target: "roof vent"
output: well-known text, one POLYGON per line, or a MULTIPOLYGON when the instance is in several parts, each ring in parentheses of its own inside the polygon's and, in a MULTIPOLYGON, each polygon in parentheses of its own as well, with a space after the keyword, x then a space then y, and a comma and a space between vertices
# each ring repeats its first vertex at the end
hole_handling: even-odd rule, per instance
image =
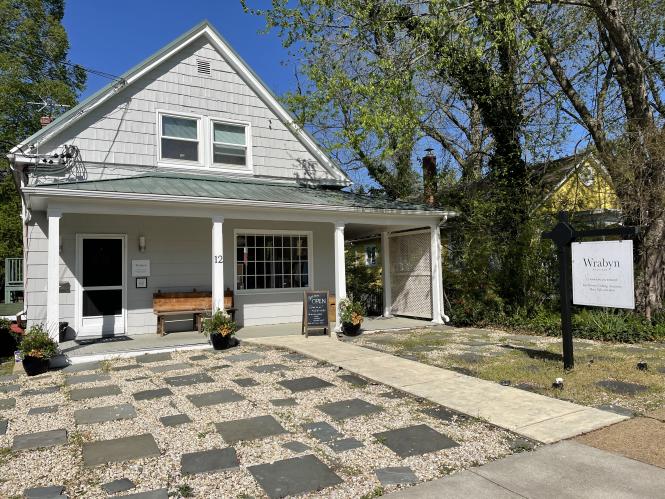
POLYGON ((197 59, 196 61, 198 73, 203 74, 210 75, 211 71, 210 62, 205 60, 197 59))

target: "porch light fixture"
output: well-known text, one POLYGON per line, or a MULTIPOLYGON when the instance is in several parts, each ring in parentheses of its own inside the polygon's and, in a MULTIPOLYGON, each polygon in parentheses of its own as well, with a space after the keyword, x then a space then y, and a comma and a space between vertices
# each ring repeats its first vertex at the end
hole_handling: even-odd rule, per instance
POLYGON ((146 240, 145 236, 141 235, 138 238, 138 248, 141 253, 145 252, 146 248, 146 240))

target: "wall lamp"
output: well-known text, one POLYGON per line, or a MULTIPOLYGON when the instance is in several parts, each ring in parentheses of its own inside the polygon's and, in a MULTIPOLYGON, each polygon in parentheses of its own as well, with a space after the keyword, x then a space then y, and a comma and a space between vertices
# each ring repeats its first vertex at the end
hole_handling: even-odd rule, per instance
POLYGON ((146 240, 145 236, 141 235, 138 238, 138 248, 141 253, 145 252, 146 248, 146 240))

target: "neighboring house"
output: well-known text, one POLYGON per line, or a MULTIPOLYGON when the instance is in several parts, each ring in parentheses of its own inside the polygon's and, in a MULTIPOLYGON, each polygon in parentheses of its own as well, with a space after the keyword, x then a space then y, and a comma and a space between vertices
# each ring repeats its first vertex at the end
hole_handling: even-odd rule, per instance
POLYGON ((385 313, 404 312, 441 322, 443 316, 441 274, 440 253, 439 226, 448 213, 421 206, 366 197, 341 190, 351 184, 347 176, 293 120, 270 91, 211 25, 203 22, 122 76, 121 80, 105 87, 14 148, 9 156, 23 202, 25 307, 29 324, 45 323, 55 336, 59 321, 67 321, 79 338, 156 332, 156 318, 152 309, 153 292, 196 290, 211 290, 213 307, 221 308, 226 288, 233 289, 238 322, 247 326, 301 321, 304 289, 329 290, 339 299, 345 296, 344 236, 382 233, 383 245, 396 244, 395 259, 410 258, 411 277, 406 270, 392 281, 386 275, 385 313), (409 277, 420 282, 409 303, 396 295, 394 308, 391 293, 399 295, 409 277), (418 242, 416 262, 406 243, 407 239, 418 242), (418 229, 411 237, 391 232, 418 229))
POLYGON ((561 211, 567 211, 576 214, 576 220, 594 225, 606 225, 620 222, 620 212, 618 200, 607 171, 592 153, 584 153, 540 164, 536 168, 542 195, 541 208, 554 213, 561 211))

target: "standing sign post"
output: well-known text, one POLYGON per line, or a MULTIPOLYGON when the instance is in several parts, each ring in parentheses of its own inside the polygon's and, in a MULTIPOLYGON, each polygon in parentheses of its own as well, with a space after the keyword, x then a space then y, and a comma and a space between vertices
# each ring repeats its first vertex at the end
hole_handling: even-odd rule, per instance
POLYGON ((559 223, 550 231, 542 234, 543 238, 550 239, 557 245, 558 253, 560 284, 560 306, 563 347, 564 369, 574 368, 572 324, 572 304, 626 308, 634 308, 633 264, 632 259, 632 241, 611 241, 577 242, 581 239, 593 237, 618 236, 625 238, 634 237, 637 233, 636 227, 622 227, 577 231, 570 225, 567 212, 559 212, 559 223))
POLYGON ((310 327, 311 328, 323 329, 325 334, 329 334, 329 319, 328 315, 329 291, 304 291, 303 311, 302 330, 301 334, 305 334, 305 337, 308 337, 310 327))

